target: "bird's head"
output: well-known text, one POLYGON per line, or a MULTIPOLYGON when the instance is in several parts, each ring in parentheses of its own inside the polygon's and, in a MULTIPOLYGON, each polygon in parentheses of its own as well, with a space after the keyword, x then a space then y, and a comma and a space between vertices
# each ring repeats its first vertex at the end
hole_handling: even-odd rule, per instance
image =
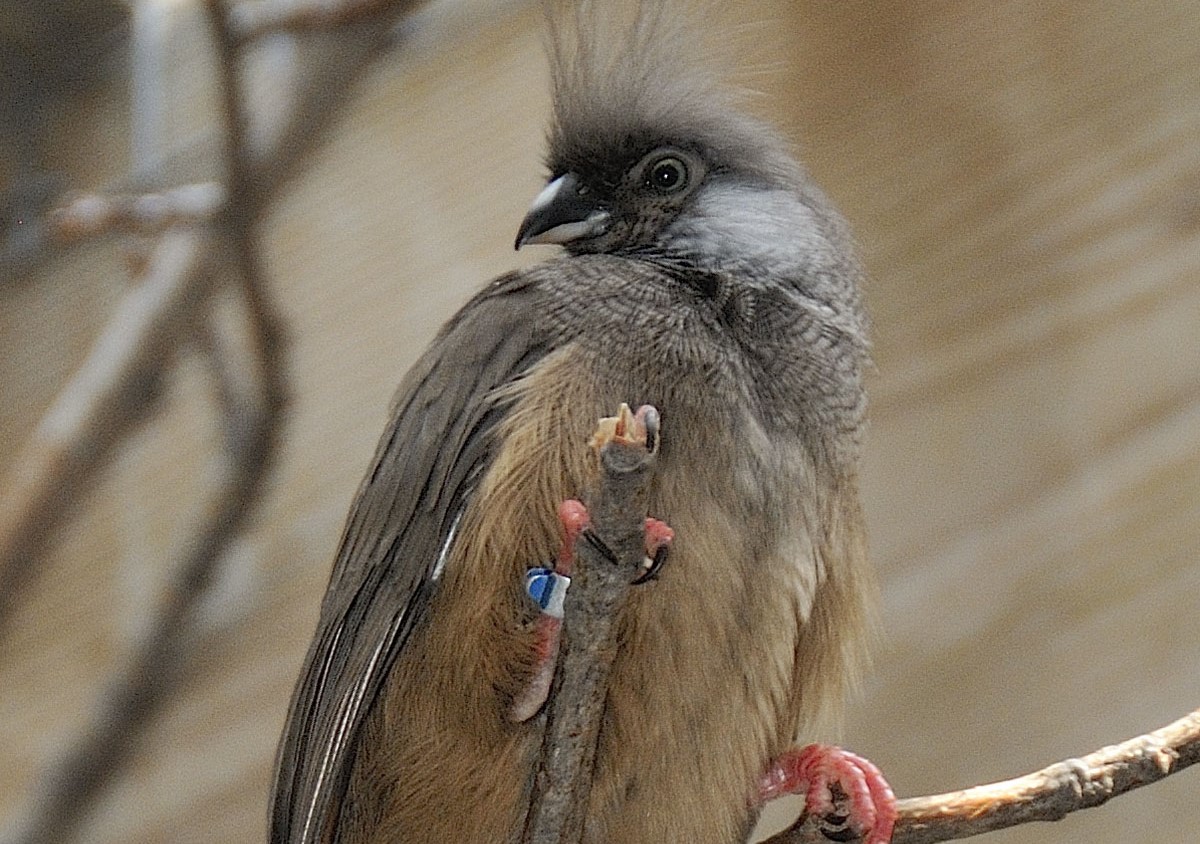
POLYGON ((830 261, 844 261, 849 251, 842 223, 791 156, 788 144, 773 128, 739 110, 737 98, 700 59, 705 49, 696 31, 696 14, 683 4, 642 0, 623 17, 608 5, 579 3, 570 19, 552 18, 550 50, 555 114, 549 135, 548 183, 533 203, 517 234, 516 247, 531 243, 559 243, 572 253, 606 253, 646 259, 679 269, 765 279, 799 278, 830 261))

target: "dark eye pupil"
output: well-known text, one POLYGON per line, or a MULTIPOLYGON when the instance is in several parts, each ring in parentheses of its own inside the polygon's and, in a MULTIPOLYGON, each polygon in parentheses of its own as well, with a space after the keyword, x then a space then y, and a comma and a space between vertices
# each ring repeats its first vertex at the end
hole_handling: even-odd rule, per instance
POLYGON ((685 178, 685 172, 683 164, 675 159, 667 159, 657 163, 651 168, 650 181, 653 186, 661 190, 670 190, 679 186, 685 178))

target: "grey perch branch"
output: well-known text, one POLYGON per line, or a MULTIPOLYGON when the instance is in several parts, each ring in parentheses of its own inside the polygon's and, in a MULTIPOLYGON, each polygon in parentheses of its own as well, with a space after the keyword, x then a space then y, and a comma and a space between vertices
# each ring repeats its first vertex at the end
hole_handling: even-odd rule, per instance
MULTIPOLYGON (((1101 805, 1116 796, 1159 780, 1200 761, 1200 709, 1156 731, 1096 751, 1081 758, 1062 761, 1026 776, 949 793, 898 801, 899 818, 892 838, 893 844, 924 844, 959 839, 1034 821, 1056 821, 1073 812, 1101 805)), ((763 844, 827 844, 827 840, 803 817, 794 826, 774 836, 763 844)))
MULTIPOLYGON (((616 561, 582 535, 576 545, 576 568, 565 602, 561 652, 548 700, 540 764, 534 779, 524 844, 577 844, 581 839, 592 780, 594 758, 607 689, 607 681, 616 652, 616 619, 645 556, 645 524, 648 490, 656 461, 657 412, 647 419, 651 445, 647 448, 647 437, 606 437, 604 419, 596 437, 602 441, 599 450, 600 475, 596 488, 586 501, 590 517, 590 532, 601 539, 616 561)), ((633 422, 628 408, 622 404, 620 419, 633 422)))

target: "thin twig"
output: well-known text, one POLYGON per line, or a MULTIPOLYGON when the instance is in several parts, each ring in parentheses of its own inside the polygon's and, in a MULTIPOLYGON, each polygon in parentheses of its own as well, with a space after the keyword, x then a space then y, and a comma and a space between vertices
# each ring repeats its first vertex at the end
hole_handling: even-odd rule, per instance
MULTIPOLYGON (((1030 822, 1059 820, 1072 812, 1101 805, 1117 796, 1159 780, 1200 761, 1200 709, 1156 731, 1096 751, 1081 758, 1065 760, 1022 777, 944 794, 900 800, 898 806, 899 817, 892 840, 893 844, 925 844, 963 838, 1030 822)), ((770 838, 763 844, 828 844, 828 840, 802 820, 792 827, 770 838)))
POLYGON ((171 42, 173 11, 169 5, 151 0, 131 0, 130 87, 130 157, 141 184, 161 187, 164 174, 162 165, 169 146, 169 127, 170 97, 164 82, 173 46, 171 42))
MULTIPOLYGON (((561 652, 547 704, 546 721, 539 767, 535 775, 524 839, 525 844, 577 844, 581 839, 592 779, 594 757, 607 690, 607 681, 616 652, 615 630, 618 613, 645 557, 645 525, 648 489, 656 461, 657 413, 653 414, 655 434, 648 450, 645 438, 638 442, 615 438, 599 447, 600 477, 588 504, 591 536, 602 538, 602 547, 589 541, 586 533, 576 544, 576 569, 565 601, 561 652)), ((622 406, 622 419, 630 414, 627 407, 622 406)))
MULTIPOLYGON (((21 813, 16 841, 30 844, 65 840, 128 760, 136 739, 177 685, 195 609, 205 593, 226 546, 248 518, 275 455, 286 394, 280 325, 269 303, 257 247, 257 218, 270 190, 291 172, 293 163, 336 111, 328 102, 346 99, 342 93, 387 39, 377 33, 352 38, 351 49, 327 58, 306 80, 295 109, 267 134, 267 143, 249 151, 238 69, 239 59, 220 4, 210 5, 217 31, 226 115, 227 201, 224 188, 182 189, 150 195, 87 200, 60 218, 60 225, 83 236, 112 228, 137 229, 141 234, 182 218, 220 224, 231 247, 249 330, 250 358, 213 360, 221 390, 227 452, 224 479, 216 486, 190 546, 169 567, 177 573, 170 594, 157 610, 150 631, 100 702, 99 714, 56 764, 28 810, 21 813), (231 391, 232 379, 256 385, 258 391, 231 391), (229 373, 230 363, 246 365, 256 371, 229 373)), ((0 623, 40 548, 133 422, 135 410, 148 410, 147 387, 163 377, 173 338, 182 333, 179 323, 199 303, 183 296, 209 289, 210 273, 201 274, 205 285, 194 284, 190 266, 212 250, 210 232, 169 232, 152 255, 146 280, 117 311, 85 366, 76 374, 17 463, 15 482, 0 499, 0 623), (180 238, 186 238, 189 259, 180 259, 180 238)), ((384 31, 390 20, 375 25, 384 31)))
POLYGON ((283 101, 285 106, 267 122, 255 125, 247 151, 256 172, 264 201, 268 192, 276 192, 298 170, 307 153, 323 142, 329 129, 352 98, 351 92, 367 66, 394 43, 393 32, 395 25, 426 0, 401 0, 382 5, 376 15, 345 20, 333 31, 316 30, 275 35, 275 43, 288 37, 296 49, 277 51, 282 67, 270 70, 272 79, 288 79, 291 91, 283 101))

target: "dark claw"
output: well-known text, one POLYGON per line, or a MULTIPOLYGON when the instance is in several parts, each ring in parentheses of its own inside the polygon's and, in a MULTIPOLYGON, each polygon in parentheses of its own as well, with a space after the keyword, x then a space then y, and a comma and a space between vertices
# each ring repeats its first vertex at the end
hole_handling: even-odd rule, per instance
POLYGON ((821 829, 821 834, 828 840, 844 844, 858 840, 861 836, 858 831, 850 827, 844 827, 840 829, 821 829))
POLYGON ((842 808, 844 803, 848 800, 848 796, 840 783, 834 782, 829 785, 830 795, 835 806, 835 811, 829 813, 821 818, 822 827, 820 831, 826 839, 843 844, 859 840, 862 837, 860 831, 849 825, 850 814, 836 810, 842 808))
POLYGON ((607 560, 613 564, 617 564, 619 561, 616 555, 599 536, 589 529, 585 529, 580 536, 587 542, 607 560))
POLYGON ((656 551, 649 567, 633 581, 633 585, 639 585, 658 578, 661 570, 666 561, 669 549, 669 545, 661 545, 656 551))
POLYGON ((657 409, 651 405, 643 405, 638 411, 645 429, 645 446, 648 451, 655 452, 657 448, 660 425, 660 418, 657 409))

